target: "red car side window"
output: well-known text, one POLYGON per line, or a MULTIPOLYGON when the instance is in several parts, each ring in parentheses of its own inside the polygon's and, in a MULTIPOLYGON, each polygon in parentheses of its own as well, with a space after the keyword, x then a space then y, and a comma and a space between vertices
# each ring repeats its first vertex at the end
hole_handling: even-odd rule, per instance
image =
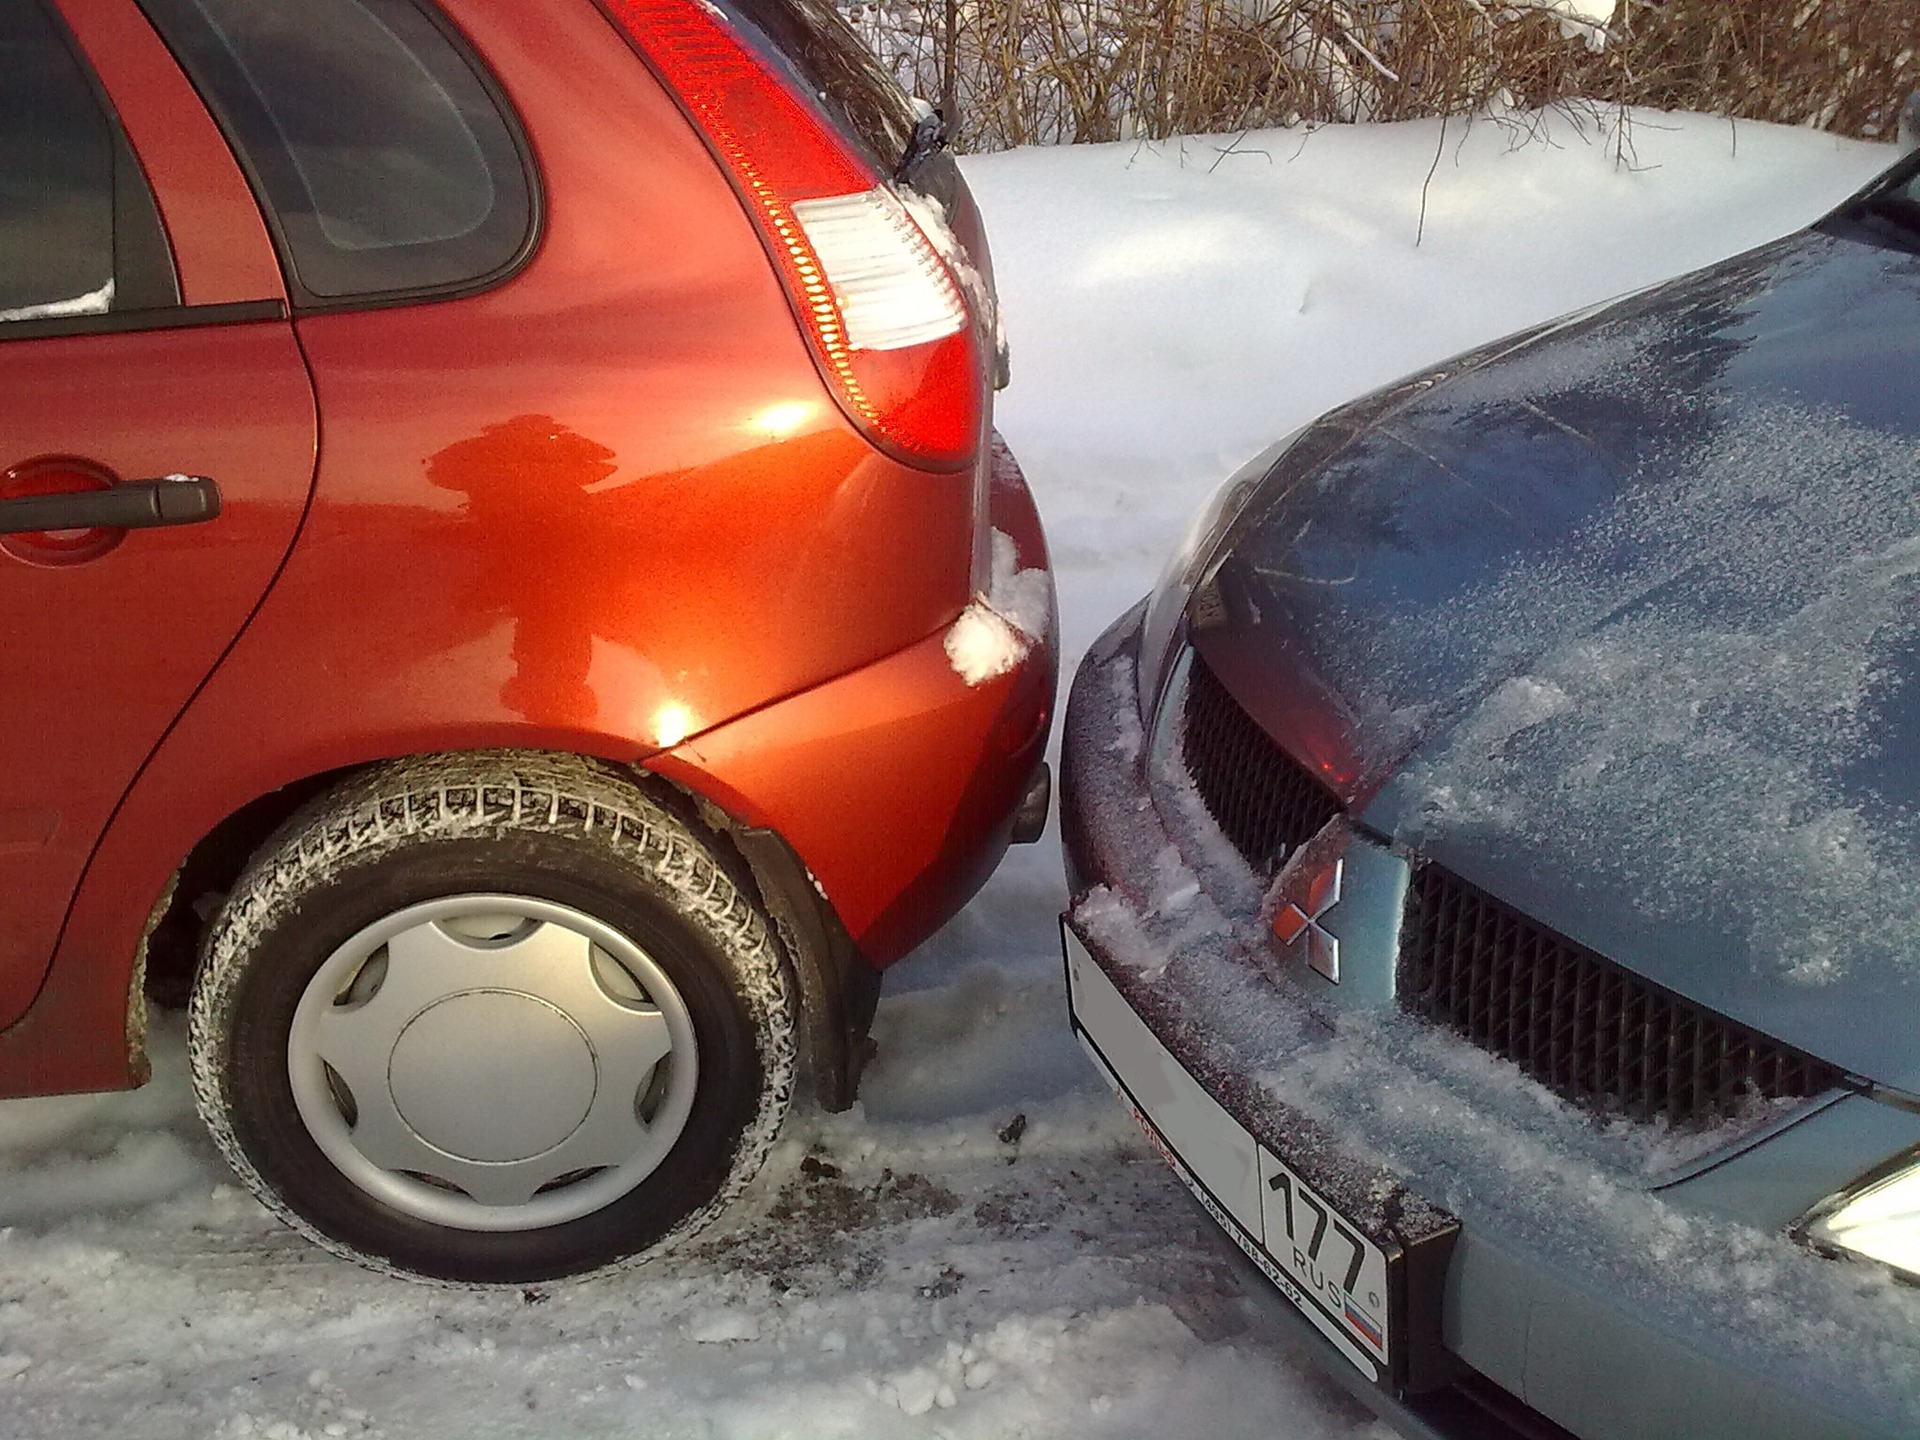
POLYGON ((0 323, 51 322, 177 303, 170 261, 145 182, 97 84, 56 21, 37 0, 0 7, 0 167, 0 323))
POLYGON ((515 123, 467 47, 415 0, 309 0, 279 6, 238 0, 139 0, 190 76, 242 160, 272 226, 303 308, 375 298, 400 298, 482 285, 511 271, 530 246, 535 215, 534 191, 515 123))

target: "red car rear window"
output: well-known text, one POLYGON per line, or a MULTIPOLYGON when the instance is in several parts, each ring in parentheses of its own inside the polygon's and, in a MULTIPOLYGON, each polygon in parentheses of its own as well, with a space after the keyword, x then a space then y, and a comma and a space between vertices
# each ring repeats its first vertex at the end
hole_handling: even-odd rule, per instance
POLYGON ((722 0, 722 9, 764 38, 781 60, 794 70, 830 120, 849 138, 869 152, 883 171, 892 172, 906 156, 915 131, 916 109, 895 78, 880 63, 828 0, 722 0))

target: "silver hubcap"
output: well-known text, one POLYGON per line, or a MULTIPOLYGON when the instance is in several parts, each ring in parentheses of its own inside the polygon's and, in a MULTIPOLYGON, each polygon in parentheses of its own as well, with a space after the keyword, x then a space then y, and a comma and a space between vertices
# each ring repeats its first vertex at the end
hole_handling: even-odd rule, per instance
POLYGON ((690 1015, 666 974, 636 943, 579 910, 525 897, 468 894, 408 907, 362 930, 333 952, 308 984, 295 1013, 287 1052, 297 1111, 325 1155, 359 1188, 407 1214, 454 1228, 494 1231, 534 1229, 588 1215, 632 1190, 659 1166, 684 1126, 697 1088, 698 1064, 690 1015))

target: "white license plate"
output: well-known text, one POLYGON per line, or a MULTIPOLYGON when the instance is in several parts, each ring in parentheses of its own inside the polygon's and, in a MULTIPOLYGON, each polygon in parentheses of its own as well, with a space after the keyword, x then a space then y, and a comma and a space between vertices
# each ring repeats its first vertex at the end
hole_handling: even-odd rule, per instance
POLYGON ((1385 1253, 1275 1155, 1261 1147, 1264 1200, 1264 1247, 1302 1292, 1292 1298, 1311 1307, 1384 1368, 1388 1363, 1388 1261, 1385 1253))
POLYGON ((1392 1347, 1389 1256, 1225 1111, 1164 1047, 1117 990, 1070 928, 1063 926, 1071 1014, 1084 1046, 1176 1173, 1242 1249, 1344 1357, 1372 1381, 1391 1373, 1392 1347))

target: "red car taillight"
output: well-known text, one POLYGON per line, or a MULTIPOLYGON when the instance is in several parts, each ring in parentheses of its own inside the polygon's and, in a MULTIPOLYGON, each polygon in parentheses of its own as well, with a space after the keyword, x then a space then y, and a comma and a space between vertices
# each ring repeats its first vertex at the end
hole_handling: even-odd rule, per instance
POLYGON ((793 93, 777 73, 712 8, 698 0, 603 0, 607 11, 678 97, 730 171, 767 243, 823 370, 843 408, 874 438, 919 466, 956 470, 972 459, 979 443, 984 376, 975 330, 960 288, 932 242, 872 165, 793 93))

